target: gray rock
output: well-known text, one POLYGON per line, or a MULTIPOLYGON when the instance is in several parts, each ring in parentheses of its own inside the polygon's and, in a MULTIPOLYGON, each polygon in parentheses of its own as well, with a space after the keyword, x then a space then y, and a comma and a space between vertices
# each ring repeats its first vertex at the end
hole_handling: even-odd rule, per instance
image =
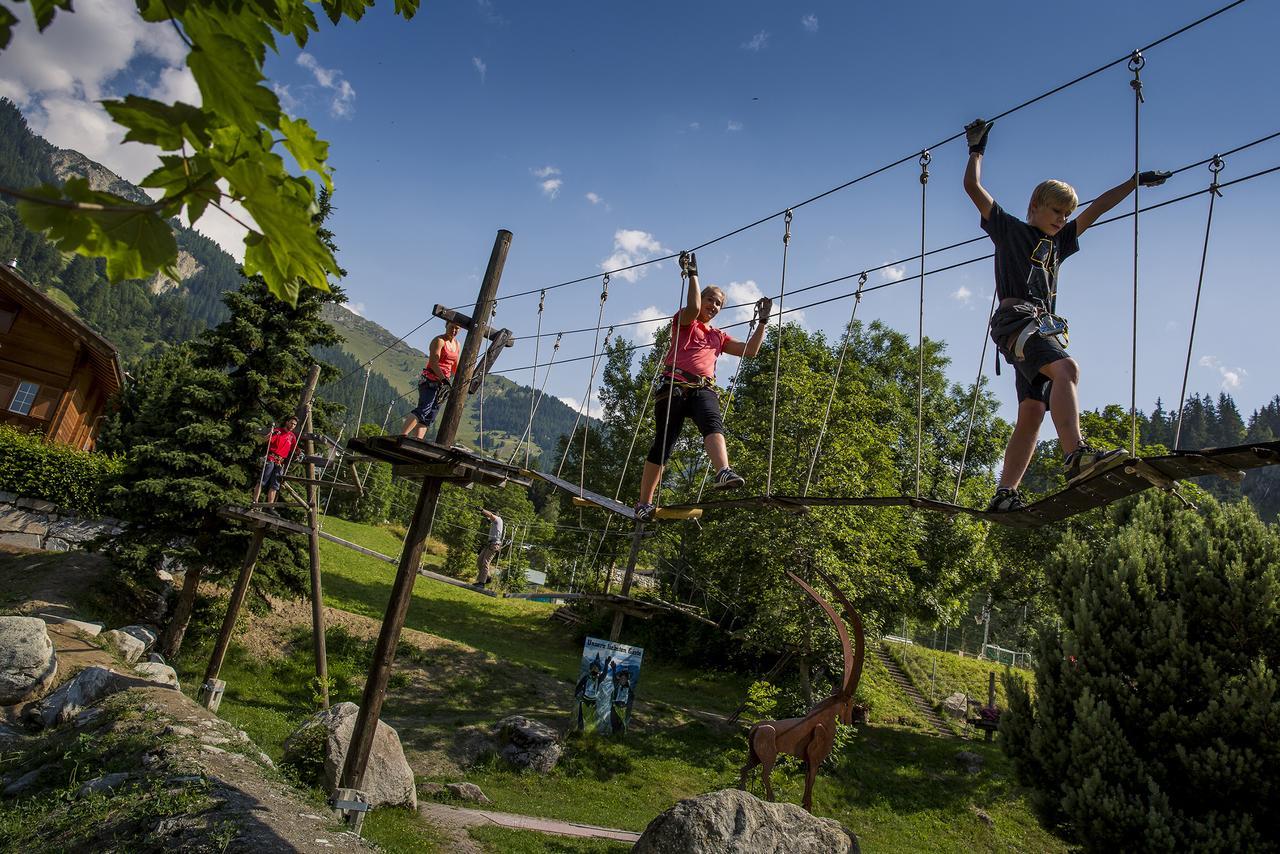
POLYGON ((39 499, 26 497, 20 497, 16 503, 19 508, 31 510, 41 513, 56 513, 58 508, 54 503, 39 499))
POLYGON ((15 508, 0 508, 0 532, 36 534, 42 536, 47 535, 49 523, 47 516, 15 508))
POLYGON ((500 720, 495 726, 492 734, 497 742, 499 755, 513 767, 522 770, 531 770, 545 775, 554 768, 564 750, 558 733, 550 727, 536 720, 519 715, 513 715, 500 720))
POLYGON ((747 793, 734 788, 710 793, 681 801, 651 821, 632 850, 634 854, 683 854, 694 851, 706 854, 855 854, 860 851, 856 836, 834 820, 812 816, 797 805, 788 803, 766 803, 747 793))
POLYGON ((168 665, 150 662, 144 662, 135 665, 134 669, 142 678, 155 683, 172 687, 177 690, 181 690, 175 669, 168 665))
POLYGON ((25 714, 32 725, 38 728, 45 728, 63 723, 76 717, 87 707, 112 694, 135 687, 149 686, 155 683, 143 679, 123 675, 99 666, 90 666, 81 671, 43 699, 27 708, 25 714))
POLYGON ((483 805, 491 804, 490 800, 477 785, 467 782, 445 784, 445 788, 450 795, 458 799, 483 805))
POLYGON ((66 625, 75 629, 90 637, 96 636, 102 632, 104 625, 80 620, 58 614, 46 613, 38 613, 38 617, 48 623, 57 623, 66 625))
POLYGON ((56 552, 67 552, 73 550, 73 546, 69 541, 54 537, 49 537, 44 540, 43 548, 45 551, 56 552))
POLYGON ((70 516, 50 524, 48 531, 49 536, 60 538, 70 543, 80 545, 105 533, 109 530, 109 526, 97 520, 85 519, 70 516))
POLYGON ((194 735, 194 730, 186 726, 179 724, 170 724, 163 730, 162 735, 176 735, 182 737, 190 737, 194 735))
POLYGON ((432 798, 442 796, 446 793, 446 789, 444 785, 436 782, 423 782, 418 785, 418 794, 423 797, 432 798))
POLYGON ((30 549, 41 549, 43 545, 43 539, 41 535, 29 533, 16 533, 0 532, 0 544, 5 545, 30 549))
MULTIPOLYGON (((301 724, 286 740, 284 746, 285 760, 296 764, 304 764, 315 759, 306 755, 315 738, 323 738, 323 772, 328 791, 335 789, 346 758, 359 709, 355 703, 345 702, 315 714, 301 724), (314 731, 318 726, 322 732, 314 731)), ((406 760, 397 732, 384 722, 378 721, 361 789, 367 796, 371 806, 402 805, 416 810, 417 802, 414 775, 406 760)))
POLYGON ((57 671, 57 657, 45 623, 40 619, 32 617, 8 616, 0 618, 0 705, 9 705, 43 696, 55 679, 57 671))
POLYGON ((126 663, 132 664, 138 661, 145 651, 144 642, 122 630, 114 629, 102 633, 100 636, 110 649, 114 650, 126 663))
POLYGON ((18 496, 14 493, 4 491, 0 491, 0 504, 12 504, 16 503, 18 496))
POLYGON ((156 652, 152 652, 148 654, 148 662, 152 663, 163 664, 167 663, 162 655, 156 652))
POLYGON ((942 710, 950 717, 960 720, 966 719, 968 714, 968 699, 965 694, 957 692, 950 695, 942 702, 942 710))
POLYGON ((159 639, 159 631, 155 626, 147 625, 131 625, 120 628, 120 631, 137 639, 143 643, 145 653, 150 653, 159 639))
POLYGON ((77 797, 82 798, 90 794, 108 794, 121 786, 129 779, 130 775, 125 772, 118 772, 104 775, 86 782, 77 792, 77 797))
POLYGON ((975 775, 980 772, 984 763, 984 758, 980 755, 971 751, 962 750, 955 753, 954 760, 961 769, 968 774, 975 775))
POLYGON ((6 796, 13 796, 22 793, 33 785, 41 775, 43 769, 35 769, 19 777, 15 780, 7 784, 0 793, 6 796))

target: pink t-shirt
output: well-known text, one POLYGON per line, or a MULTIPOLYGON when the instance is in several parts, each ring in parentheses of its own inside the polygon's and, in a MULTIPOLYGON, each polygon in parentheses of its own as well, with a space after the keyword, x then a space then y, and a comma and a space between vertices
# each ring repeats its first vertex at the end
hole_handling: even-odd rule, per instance
MULTIPOLYGON (((682 371, 699 376, 715 377, 716 358, 723 352, 726 344, 734 340, 730 335, 721 330, 695 319, 690 325, 677 327, 673 333, 673 343, 678 347, 674 354, 674 366, 682 371)), ((669 366, 673 364, 673 354, 670 348, 664 360, 664 364, 669 366)), ((677 321, 678 315, 672 318, 677 321)))

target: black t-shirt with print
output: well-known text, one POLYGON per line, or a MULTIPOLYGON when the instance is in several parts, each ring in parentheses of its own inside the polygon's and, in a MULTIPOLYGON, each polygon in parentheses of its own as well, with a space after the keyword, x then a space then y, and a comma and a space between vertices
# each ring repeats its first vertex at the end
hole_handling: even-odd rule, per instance
POLYGON ((990 237, 995 247, 995 277, 998 298, 1002 300, 1009 297, 1035 301, 1050 312, 1054 310, 1058 272, 1060 263, 1079 249, 1076 220, 1070 221, 1053 237, 1009 214, 997 203, 993 202, 990 216, 981 221, 981 227, 990 237))

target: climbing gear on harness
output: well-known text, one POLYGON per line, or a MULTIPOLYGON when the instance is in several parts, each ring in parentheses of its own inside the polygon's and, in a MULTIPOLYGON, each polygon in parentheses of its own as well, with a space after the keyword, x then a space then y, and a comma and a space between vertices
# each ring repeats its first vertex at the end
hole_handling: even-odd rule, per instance
POLYGON ((1124 450, 1118 450, 1103 451, 1082 443, 1077 449, 1067 456, 1064 462, 1064 475, 1068 485, 1108 465, 1120 462, 1125 454, 1124 450))
POLYGON ((695 253, 691 251, 680 252, 679 263, 682 278, 690 278, 698 276, 696 257, 695 253))
POLYGON ((968 144, 970 153, 984 154, 990 130, 994 123, 979 118, 965 126, 966 140, 968 144))
POLYGON ((714 488, 718 490, 736 489, 745 485, 745 479, 736 473, 729 467, 725 467, 718 472, 715 479, 714 488))
POLYGON ((655 386, 660 391, 666 386, 673 386, 686 390, 694 390, 706 388, 719 391, 715 384, 715 376, 704 376, 695 374, 668 364, 656 379, 655 386))
POLYGON ((1020 361, 1025 358, 1025 344, 1033 334, 1045 339, 1054 339, 1059 345, 1065 349, 1069 339, 1067 323, 1065 319, 1048 312, 1037 312, 1034 318, 1025 325, 1014 340, 1010 350, 1015 360, 1020 361))
POLYGON ((997 490, 986 509, 987 512, 1011 512, 1026 508, 1026 502, 1018 489, 1002 487, 997 490))

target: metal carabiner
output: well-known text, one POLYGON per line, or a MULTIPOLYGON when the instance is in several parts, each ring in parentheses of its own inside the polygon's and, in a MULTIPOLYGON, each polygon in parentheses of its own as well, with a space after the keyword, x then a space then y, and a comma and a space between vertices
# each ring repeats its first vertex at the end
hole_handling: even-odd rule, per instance
POLYGON ((931 162, 931 152, 928 150, 924 150, 919 157, 918 161, 921 168, 921 172, 919 180, 921 184, 927 184, 929 177, 929 172, 928 167, 931 162))
POLYGON ((1215 154, 1210 162, 1209 167, 1212 174, 1212 180, 1209 191, 1218 197, 1222 197, 1218 178, 1220 173, 1226 164, 1219 155, 1215 154))

